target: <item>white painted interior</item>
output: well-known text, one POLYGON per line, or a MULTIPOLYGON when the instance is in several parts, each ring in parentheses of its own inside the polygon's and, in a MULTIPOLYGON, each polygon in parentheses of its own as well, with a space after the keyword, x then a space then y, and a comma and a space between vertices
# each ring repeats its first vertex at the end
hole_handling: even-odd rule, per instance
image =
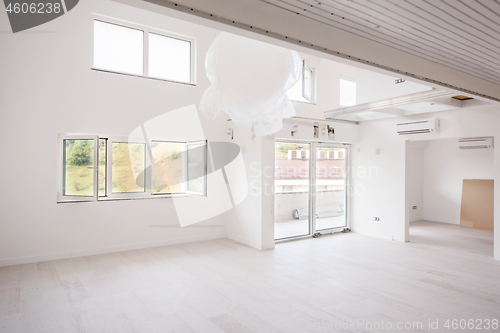
MULTIPOLYGON (((197 333, 218 332, 297 332, 319 333, 340 331, 355 332, 377 332, 375 325, 394 328, 383 330, 391 332, 445 332, 444 324, 448 318, 460 318, 480 325, 487 318, 497 318, 500 306, 496 301, 500 296, 500 266, 491 261, 493 234, 489 230, 468 229, 443 223, 416 222, 412 227, 412 243, 391 242, 354 233, 331 235, 278 244, 274 251, 259 251, 226 239, 91 256, 0 268, 0 326, 3 332, 136 332, 140 333, 163 332, 197 333), (400 328, 402 323, 409 323, 408 329, 400 328), (433 323, 434 328, 428 329, 428 323, 433 323)), ((499 332, 496 328, 484 329, 484 324, 479 332, 499 332)))
POLYGON ((357 89, 356 104, 362 104, 397 97, 430 90, 433 88, 429 85, 426 85, 409 81, 407 81, 397 84, 394 82, 399 77, 392 75, 386 75, 360 68, 356 70, 356 77, 357 89))
MULTIPOLYGON (((430 115, 417 115, 405 118, 398 118, 360 123, 360 143, 353 146, 352 152, 353 170, 362 167, 362 171, 371 168, 378 170, 378 177, 368 173, 354 174, 353 185, 365 189, 361 194, 356 194, 352 199, 354 209, 352 221, 353 231, 401 241, 408 240, 408 229, 410 217, 412 186, 405 181, 411 179, 405 177, 405 173, 411 174, 415 172, 406 168, 415 157, 410 153, 406 155, 405 150, 411 151, 416 148, 406 148, 406 141, 410 139, 414 141, 424 141, 442 139, 451 139, 455 140, 460 137, 500 136, 497 124, 500 120, 499 106, 494 105, 465 109, 439 112, 432 115, 440 118, 442 130, 438 133, 414 135, 410 137, 398 137, 396 133, 396 124, 404 119, 427 119, 430 115), (379 216, 381 221, 373 222, 373 216, 379 216), (379 155, 375 155, 374 149, 379 149, 379 155)), ((490 152, 468 152, 472 154, 490 154, 482 158, 481 169, 470 173, 467 167, 458 169, 456 179, 463 177, 478 177, 491 178, 495 180, 495 207, 500 206, 500 188, 497 184, 500 179, 499 147, 495 146, 490 152), (491 163, 493 157, 493 167, 491 163)), ((500 258, 500 211, 495 209, 495 258, 500 258)), ((433 151, 430 143, 428 148, 424 148, 424 168, 427 164, 425 150, 433 151)), ((452 216, 458 216, 456 203, 452 209, 452 216)), ((425 213, 427 201, 423 201, 424 218, 431 217, 425 213)), ((454 194, 455 201, 459 206, 460 194, 454 194)), ((453 187, 461 193, 460 187, 453 187)))
MULTIPOLYGON (((213 120, 200 116, 195 109, 209 83, 204 71, 204 55, 221 29, 287 47, 289 43, 138 0, 85 0, 63 16, 23 33, 11 34, 5 10, 0 12, 0 82, 0 139, 2 143, 0 207, 0 331, 13 332, 221 332, 325 332, 324 324, 417 322, 429 323, 438 319, 441 327, 421 331, 438 332, 447 319, 468 320, 499 319, 500 267, 491 257, 500 260, 500 144, 486 150, 458 150, 457 138, 490 136, 500 143, 500 104, 481 105, 476 99, 465 107, 458 101, 455 109, 419 115, 427 106, 414 106, 413 115, 394 112, 392 118, 352 123, 322 120, 324 111, 340 107, 338 79, 355 79, 358 83, 358 103, 421 90, 419 83, 392 86, 393 74, 368 73, 366 63, 353 68, 354 61, 336 58, 299 46, 294 47, 316 71, 315 104, 295 103, 298 118, 284 120, 282 130, 270 136, 254 137, 251 126, 237 126, 223 117, 213 120), (57 162, 57 134, 63 132, 109 136, 146 135, 238 144, 241 152, 231 163, 208 175, 207 196, 56 204, 57 162), (274 232, 275 140, 349 144, 349 170, 348 225, 354 232, 279 244, 275 249, 274 232), (91 70, 93 13, 197 38, 196 86, 91 70), (495 179, 495 232, 458 227, 462 179, 495 179), (437 116, 442 124, 440 132, 402 137, 396 134, 396 123, 426 119, 437 116), (335 128, 334 136, 327 136, 326 125, 335 128), (314 126, 319 126, 319 137, 314 137, 314 126)), ((178 0, 183 4, 329 48, 403 71, 400 77, 408 79, 407 71, 500 98, 500 73, 498 19, 499 1, 419 1, 423 8, 415 9, 414 1, 337 1, 245 0, 178 0)))
POLYGON ((234 127, 232 122, 228 122, 228 127, 234 129, 234 138, 231 142, 239 144, 247 173, 247 183, 238 185, 241 187, 246 185, 248 189, 249 193, 241 203, 233 209, 227 213, 227 219, 233 222, 227 225, 227 237, 258 249, 262 249, 262 167, 262 152, 261 150, 263 137, 252 137, 250 126, 234 127))
MULTIPOLYGON (((251 26, 262 30, 264 35, 275 33, 302 42, 298 44, 318 46, 318 50, 326 48, 347 56, 341 60, 349 64, 356 61, 360 67, 369 69, 367 61, 392 69, 401 74, 401 78, 410 78, 406 73, 452 85, 500 98, 500 91, 498 77, 498 60, 494 57, 498 49, 498 33, 491 37, 482 29, 484 24, 490 27, 498 25, 497 21, 490 19, 500 12, 500 7, 492 2, 480 8, 481 14, 471 10, 465 13, 463 3, 459 12, 441 0, 437 5, 421 2, 417 5, 409 2, 396 6, 386 0, 380 3, 356 2, 351 1, 342 3, 326 2, 301 2, 293 1, 295 7, 291 11, 286 1, 234 0, 229 3, 223 0, 200 1, 196 0, 179 0, 175 3, 207 13, 206 17, 210 20, 226 19, 230 28, 233 21, 245 24, 249 31, 251 26), (335 8, 319 15, 315 13, 321 11, 321 6, 335 8), (448 7, 452 8, 453 15, 446 13, 448 7), (443 13, 438 16, 433 15, 434 12, 443 13), (427 10, 419 9, 418 6, 424 6, 427 10), (490 16, 483 19, 484 15, 490 16)), ((165 6, 175 9, 174 2, 163 0, 148 0, 165 6)), ((206 20, 195 16, 179 12, 178 16, 195 21, 206 20)), ((162 11, 159 6, 151 6, 153 10, 162 11)), ((215 26, 225 26, 217 22, 209 22, 215 26)), ((134 0, 119 0, 129 2, 134 0)))
POLYGON ((249 126, 238 126, 228 121, 228 126, 234 130, 234 139, 229 141, 239 145, 241 150, 247 172, 249 195, 237 206, 227 213, 227 237, 259 249, 267 249, 274 248, 274 161, 275 157, 274 146, 275 140, 299 140, 350 143, 359 142, 359 126, 354 124, 340 123, 299 119, 285 119, 283 129, 274 135, 263 137, 253 137, 249 126), (327 124, 335 127, 335 138, 328 138, 325 130, 327 124), (313 127, 316 123, 320 128, 320 138, 314 138, 314 132, 313 127), (295 136, 291 135, 291 130, 295 131, 295 136))
POLYGON ((404 232, 405 210, 405 140, 397 137, 395 123, 392 119, 360 123, 360 142, 352 146, 351 157, 351 165, 353 177, 352 214, 351 222, 353 231, 392 240, 405 241, 404 232), (381 221, 374 221, 373 217, 379 217, 381 221))
POLYGON ((447 67, 500 84, 500 62, 497 56, 500 38, 498 19, 500 8, 496 2, 475 0, 464 3, 459 3, 442 0, 394 3, 388 0, 381 0, 374 2, 338 1, 305 1, 301 2, 290 0, 260 0, 267 4, 274 5, 280 10, 289 12, 327 27, 365 38, 396 50, 402 51, 447 67))
MULTIPOLYGON (((259 190, 258 195, 248 195, 236 209, 224 214, 229 198, 214 175, 208 177, 208 198, 186 198, 63 204, 55 204, 57 133, 87 133, 110 136, 142 135, 142 124, 148 136, 161 138, 165 135, 190 140, 226 141, 227 122, 222 118, 212 121, 200 116, 199 122, 187 111, 197 104, 209 83, 204 73, 204 54, 219 31, 173 18, 165 20, 163 15, 110 1, 91 1, 79 5, 78 10, 35 30, 51 33, 28 32, 16 35, 2 34, 2 44, 11 51, 1 65, 4 80, 20 83, 11 85, 2 90, 2 110, 13 110, 2 114, 2 122, 10 124, 2 134, 2 138, 20 137, 15 141, 24 148, 37 141, 45 143, 30 154, 21 153, 18 146, 10 146, 4 153, 18 157, 16 168, 3 173, 11 175, 5 185, 14 190, 2 196, 2 210, 4 214, 0 239, 0 264, 4 265, 70 257, 215 238, 228 237, 257 248, 273 248, 274 244, 273 198, 271 194, 275 176, 265 168, 274 165, 274 138, 253 138, 249 127, 235 128, 235 142, 241 146, 248 178, 247 185, 250 191, 259 190), (197 46, 197 85, 193 86, 90 70, 92 63, 92 16, 89 12, 129 22, 196 38, 197 46), (37 188, 31 195, 34 209, 22 209, 27 202, 18 199, 30 188, 37 188), (26 48, 37 55, 36 59, 27 61, 26 48), (41 164, 35 174, 32 169, 34 159, 41 164), (261 175, 253 178, 254 168, 261 168, 261 175), (207 220, 193 227, 182 227, 201 220, 207 220), (81 41, 77 44, 67 43, 68 39, 81 41), (198 207, 199 211, 189 210, 190 205, 198 207), (58 49, 55 59, 53 49, 58 49), (185 113, 188 119, 178 114, 185 113)), ((321 118, 323 109, 338 105, 338 80, 340 75, 349 76, 353 67, 301 53, 317 73, 316 104, 295 103, 298 116, 321 118)), ((357 125, 329 122, 336 128, 335 142, 357 142, 359 134, 357 125)), ((298 138, 312 139, 312 125, 301 120, 298 138)), ((289 137, 291 123, 287 123, 279 137, 289 137)), ((8 29, 7 17, 1 13, 1 29, 8 29)))
MULTIPOLYGON (((0 134, 3 142, 10 142, 16 137, 15 144, 5 146, 4 155, 12 157, 13 164, 1 164, 6 191, 1 193, 2 219, 0 226, 0 265, 55 259, 215 238, 227 237, 259 249, 274 248, 274 140, 279 139, 320 141, 351 144, 351 192, 350 219, 353 232, 399 241, 408 241, 408 220, 426 217, 424 200, 417 212, 409 212, 410 204, 420 200, 420 189, 414 193, 409 190, 421 184, 409 182, 408 174, 425 175, 426 148, 410 148, 406 139, 396 136, 395 124, 401 120, 429 118, 428 114, 354 124, 298 119, 284 121, 284 128, 274 135, 258 138, 253 136, 248 126, 234 126, 223 118, 214 121, 201 117, 202 135, 210 141, 226 141, 228 126, 234 129, 234 141, 240 148, 248 179, 234 186, 248 189, 250 194, 233 209, 211 217, 195 227, 180 228, 173 199, 143 200, 69 204, 55 204, 56 170, 56 137, 59 132, 125 136, 140 125, 158 116, 197 103, 209 82, 203 73, 205 53, 218 32, 214 26, 234 32, 239 30, 149 4, 127 1, 96 0, 79 3, 78 9, 35 30, 15 35, 1 34, 2 46, 9 50, 0 66, 5 84, 0 93, 1 112, 0 121, 7 125, 0 134), (197 38, 198 55, 196 61, 199 73, 196 86, 100 72, 91 70, 92 12, 197 38), (335 128, 335 136, 328 139, 324 130, 327 123, 335 128), (313 138, 313 125, 320 125, 320 138, 313 138), (38 148, 27 150, 35 141, 38 148), (173 16, 165 20, 165 12, 173 16)), ((490 105, 435 113, 441 118, 442 132, 411 138, 418 141, 475 136, 500 136, 498 106, 490 105)), ((352 77, 356 74, 350 61, 332 65, 331 56, 319 60, 319 52, 302 53, 306 48, 296 47, 317 71, 316 104, 295 103, 298 116, 321 119, 323 111, 331 105, 338 108, 338 79, 352 77)), ((385 59, 398 66, 412 58, 408 68, 421 70, 422 74, 433 72, 437 78, 453 80, 458 84, 490 93, 495 86, 408 56, 397 58, 398 51, 385 59)), ((484 161, 493 159, 494 166, 480 171, 495 179, 495 204, 500 207, 500 147, 491 150, 496 157, 488 156, 484 161)), ((328 46, 340 46, 353 54, 361 51, 360 40, 338 35, 338 44, 324 38, 328 46)), ((372 43, 363 41, 365 55, 377 60, 384 49, 372 43)), ((500 258, 500 209, 495 214, 495 257, 500 258)), ((303 32, 285 20, 283 24, 273 23, 278 32, 287 27, 299 37, 303 32)), ((182 207, 199 207, 199 200, 182 199, 182 207)), ((0 29, 9 30, 6 14, 0 15, 0 29)), ((268 24, 269 14, 284 15, 271 11, 255 21, 268 24)), ((321 34, 308 34, 313 42, 329 31, 321 29, 321 34)), ((208 197, 214 199, 217 188, 209 185, 208 197)), ((190 132, 181 120, 176 130, 190 132)), ((302 28, 307 32, 317 31, 305 22, 302 28)), ((255 13, 250 9, 248 19, 256 19, 255 13)), ((259 36, 259 40, 272 41, 271 38, 259 36)), ((241 35, 253 36, 249 31, 241 35)))
POLYGON ((407 150, 408 205, 410 222, 423 220, 455 224, 460 225, 460 215, 463 179, 494 179, 494 149, 458 149, 458 137, 426 141, 410 141, 407 150), (418 209, 412 209, 415 205, 418 209))
MULTIPOLYGON (((226 237, 226 214, 215 215, 195 227, 180 228, 173 200, 169 198, 81 203, 56 204, 56 171, 57 133, 85 133, 126 137, 138 126, 156 117, 196 103, 209 83, 205 75, 198 75, 198 85, 194 86, 96 71, 91 70, 92 20, 91 12, 186 35, 196 37, 199 54, 204 54, 217 34, 216 30, 171 18, 166 20, 164 16, 111 1, 82 1, 69 13, 33 30, 17 34, 5 33, 0 35, 3 54, 0 66, 2 85, 0 92, 0 123, 4 124, 0 137, 4 144, 4 157, 8 156, 9 163, 0 163, 4 189, 0 195, 0 266, 12 264, 70 257, 226 237)), ((173 117, 178 120, 176 133, 164 129, 162 136, 176 135, 183 132, 183 137, 204 137, 211 141, 225 141, 226 119, 213 121, 200 117, 203 134, 190 131, 195 120, 188 122, 181 117, 173 117)), ((10 29, 5 10, 0 15, 0 30, 6 31, 10 29)), ((198 56, 196 65, 203 74, 204 57, 198 56)), ((185 198, 193 206, 198 198, 185 198)), ((214 190, 208 192, 209 198, 217 194, 214 190)))
POLYGON ((424 147, 412 147, 410 144, 407 148, 407 176, 408 196, 410 211, 409 216, 410 222, 417 221, 424 219, 424 211, 425 207, 423 198, 424 198, 424 147))
POLYGON ((423 181, 424 185, 423 198, 423 205, 424 207, 423 216, 424 220, 456 224, 460 224, 460 213, 463 179, 494 179, 494 149, 458 149, 458 138, 449 138, 451 139, 433 140, 428 142, 428 147, 423 150, 423 181))

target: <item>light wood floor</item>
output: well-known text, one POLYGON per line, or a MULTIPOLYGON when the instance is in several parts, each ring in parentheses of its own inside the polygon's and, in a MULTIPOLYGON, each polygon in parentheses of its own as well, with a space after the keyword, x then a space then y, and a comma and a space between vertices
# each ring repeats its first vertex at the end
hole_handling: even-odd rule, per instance
POLYGON ((219 332, 411 332, 418 331, 441 332, 456 332, 461 330, 444 330, 446 319, 500 319, 500 263, 492 258, 492 232, 468 229, 442 224, 419 222, 411 225, 411 243, 392 242, 355 234, 340 234, 278 244, 274 251, 258 251, 226 239, 181 245, 0 268, 0 332, 147 332, 198 332, 202 333, 219 332), (397 322, 423 324, 423 330, 396 329, 397 322), (438 322, 439 330, 428 330, 429 320, 438 322), (376 329, 383 322, 393 324, 393 329, 376 329))

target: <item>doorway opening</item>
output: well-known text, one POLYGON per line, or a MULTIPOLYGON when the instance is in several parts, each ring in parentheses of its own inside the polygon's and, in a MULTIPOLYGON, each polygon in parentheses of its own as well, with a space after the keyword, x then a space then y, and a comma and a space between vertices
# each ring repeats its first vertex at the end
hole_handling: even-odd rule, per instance
POLYGON ((460 149, 460 144, 458 138, 450 138, 437 140, 419 141, 408 141, 406 150, 407 176, 407 215, 409 219, 408 230, 409 241, 447 250, 475 252, 493 256, 493 222, 494 204, 493 200, 494 164, 494 150, 490 148, 474 149, 460 149))

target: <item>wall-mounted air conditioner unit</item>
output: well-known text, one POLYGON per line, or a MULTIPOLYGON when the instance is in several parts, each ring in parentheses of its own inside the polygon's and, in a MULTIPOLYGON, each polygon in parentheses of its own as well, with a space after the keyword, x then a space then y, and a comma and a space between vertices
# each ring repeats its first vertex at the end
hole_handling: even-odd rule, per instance
POLYGON ((440 123, 438 118, 433 119, 425 120, 418 120, 402 123, 396 124, 398 136, 399 135, 421 134, 428 133, 439 132, 440 127, 440 123))
POLYGON ((489 137, 480 137, 478 138, 463 138, 458 140, 459 142, 459 148, 462 149, 481 149, 492 148, 493 146, 493 138, 489 137))

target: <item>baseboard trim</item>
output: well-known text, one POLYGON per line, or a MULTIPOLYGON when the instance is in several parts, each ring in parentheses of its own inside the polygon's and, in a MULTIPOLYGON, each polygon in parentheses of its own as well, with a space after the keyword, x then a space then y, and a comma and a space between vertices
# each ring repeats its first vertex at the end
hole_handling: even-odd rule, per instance
POLYGON ((255 242, 250 242, 247 240, 241 237, 233 235, 227 234, 227 238, 246 245, 249 246, 258 250, 261 250, 261 244, 259 244, 255 242))
POLYGON ((421 220, 432 222, 436 222, 445 223, 449 224, 460 225, 460 221, 452 221, 435 217, 432 217, 426 216, 421 220))
POLYGON ((34 263, 46 261, 66 259, 103 254, 150 248, 173 245, 203 241, 217 239, 226 238, 226 232, 217 232, 217 233, 195 236, 179 238, 169 240, 150 242, 137 243, 125 245, 102 248, 82 250, 58 253, 42 255, 0 260, 0 267, 34 263))
POLYGON ((393 237, 394 236, 390 234, 377 232, 375 234, 373 231, 367 230, 362 229, 352 228, 352 232, 362 235, 380 239, 389 240, 394 240, 393 237))

